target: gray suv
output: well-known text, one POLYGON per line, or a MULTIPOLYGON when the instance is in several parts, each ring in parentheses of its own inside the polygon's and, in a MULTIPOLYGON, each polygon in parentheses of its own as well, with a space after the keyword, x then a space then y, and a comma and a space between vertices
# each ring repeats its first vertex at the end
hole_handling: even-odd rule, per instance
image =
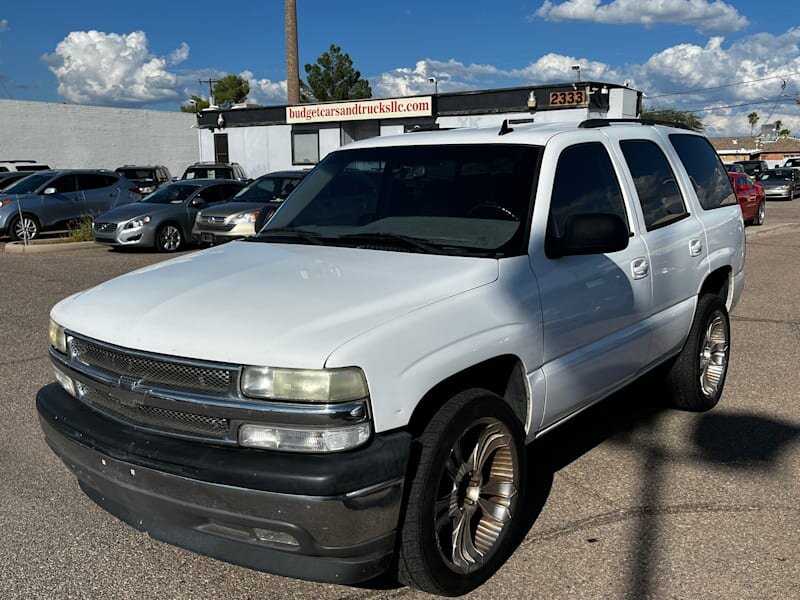
POLYGON ((113 172, 104 170, 50 170, 33 174, 6 188, 0 195, 0 235, 7 234, 12 240, 37 238, 43 230, 65 229, 74 220, 96 215, 116 206, 138 201, 141 197, 136 186, 126 179, 113 172))

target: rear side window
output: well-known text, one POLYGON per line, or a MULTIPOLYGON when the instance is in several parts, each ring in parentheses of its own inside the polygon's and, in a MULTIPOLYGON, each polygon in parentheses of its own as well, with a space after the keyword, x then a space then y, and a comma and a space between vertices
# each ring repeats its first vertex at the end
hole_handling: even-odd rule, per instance
POLYGON ((559 158, 556 170, 550 207, 549 234, 559 238, 563 236, 567 219, 575 214, 613 214, 619 216, 627 225, 628 219, 618 179, 607 151, 601 143, 594 142, 573 146, 564 150, 559 158))
POLYGON ((660 227, 681 219, 688 214, 686 210, 673 172, 660 148, 650 140, 627 140, 619 143, 634 181, 648 231, 660 227))
POLYGON ((710 143, 704 138, 699 136, 686 134, 670 134, 669 138, 690 178, 701 206, 707 210, 725 206, 735 205, 737 201, 732 189, 723 165, 710 143))
POLYGON ((78 174, 78 190, 88 190, 108 187, 115 184, 117 180, 116 178, 109 176, 97 174, 78 174))

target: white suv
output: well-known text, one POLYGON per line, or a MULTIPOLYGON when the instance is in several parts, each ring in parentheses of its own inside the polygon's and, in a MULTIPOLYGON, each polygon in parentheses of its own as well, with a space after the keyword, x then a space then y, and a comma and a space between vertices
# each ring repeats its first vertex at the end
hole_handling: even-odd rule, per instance
POLYGON ((0 172, 31 171, 38 171, 49 170, 50 166, 38 162, 33 160, 25 160, 22 159, 18 160, 0 160, 0 172))
POLYGON ((742 293, 745 248, 742 215, 721 162, 705 137, 683 130, 643 124, 593 120, 578 124, 552 124, 423 133, 361 141, 329 154, 301 183, 259 236, 130 273, 60 302, 51 310, 50 353, 58 382, 41 389, 36 401, 46 439, 97 504, 156 538, 235 563, 288 576, 342 583, 362 582, 395 566, 401 582, 434 593, 456 596, 480 585, 505 561, 525 517, 526 444, 649 371, 661 366, 675 406, 694 411, 710 410, 721 398, 730 352, 729 310, 742 293), (217 306, 228 308, 222 323, 217 306))

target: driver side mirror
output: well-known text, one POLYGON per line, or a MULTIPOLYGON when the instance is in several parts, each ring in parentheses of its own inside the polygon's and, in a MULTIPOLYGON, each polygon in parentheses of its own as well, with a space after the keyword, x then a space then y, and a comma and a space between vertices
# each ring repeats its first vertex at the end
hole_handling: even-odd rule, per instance
POLYGON ((594 214, 573 214, 566 219, 563 236, 557 237, 548 234, 545 244, 545 252, 548 258, 559 258, 565 256, 574 255, 602 254, 623 250, 628 246, 630 233, 627 225, 619 215, 598 213, 594 214))
POLYGON ((54 187, 48 187, 43 190, 42 194, 45 195, 52 195, 56 193, 57 193, 57 189, 54 187))

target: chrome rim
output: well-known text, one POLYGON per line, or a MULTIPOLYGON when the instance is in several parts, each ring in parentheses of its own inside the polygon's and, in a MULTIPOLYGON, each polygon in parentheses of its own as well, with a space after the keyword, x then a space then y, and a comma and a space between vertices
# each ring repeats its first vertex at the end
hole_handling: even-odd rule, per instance
POLYGON ((765 216, 765 207, 763 203, 762 202, 759 206, 758 213, 758 221, 759 223, 763 223, 765 216))
POLYGON ((159 241, 161 248, 167 251, 173 251, 179 248, 181 241, 181 235, 179 231, 176 227, 170 225, 163 228, 159 234, 159 241))
POLYGON ((17 238, 23 240, 27 240, 34 239, 38 233, 38 228, 36 222, 32 219, 28 217, 23 217, 17 220, 14 227, 14 231, 17 238))
POLYGON ((515 441, 509 429, 497 419, 481 419, 472 425, 456 442, 451 449, 441 477, 434 506, 434 523, 438 549, 445 563, 454 571, 465 574, 479 569, 495 553, 516 509, 518 493, 519 465, 515 458, 515 441))
POLYGON ((717 312, 710 321, 706 329, 700 355, 700 383, 703 393, 708 397, 714 397, 718 392, 726 371, 728 361, 729 341, 724 317, 717 312))

